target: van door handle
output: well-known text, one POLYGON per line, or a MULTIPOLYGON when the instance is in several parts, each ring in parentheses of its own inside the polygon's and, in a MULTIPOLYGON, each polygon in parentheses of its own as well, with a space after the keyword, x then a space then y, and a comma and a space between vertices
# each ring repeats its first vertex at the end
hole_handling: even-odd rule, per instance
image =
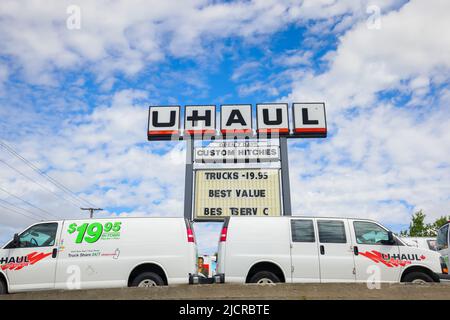
POLYGON ((325 250, 324 245, 320 245, 320 254, 323 255, 325 254, 325 250))
POLYGON ((56 258, 57 256, 58 249, 56 248, 54 248, 52 252, 52 258, 56 258))
POLYGON ((359 251, 357 246, 355 246, 353 247, 354 255, 358 256, 359 255, 359 251))

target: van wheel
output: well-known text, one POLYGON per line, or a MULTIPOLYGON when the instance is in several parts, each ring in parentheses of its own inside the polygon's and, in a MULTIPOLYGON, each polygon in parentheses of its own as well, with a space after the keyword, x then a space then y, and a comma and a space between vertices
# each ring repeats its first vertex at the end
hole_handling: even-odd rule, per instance
POLYGON ((274 273, 266 271, 260 271, 251 277, 250 282, 250 283, 254 283, 263 285, 279 283, 281 281, 280 280, 274 273))
POLYGON ((1 279, 0 280, 0 295, 8 294, 7 293, 7 287, 5 282, 1 279))
POLYGON ((134 278, 131 284, 132 287, 148 287, 163 286, 164 282, 161 277, 157 274, 152 272, 145 272, 140 274, 134 278))
POLYGON ((434 282, 432 278, 428 275, 426 273, 420 272, 411 272, 404 277, 404 282, 408 282, 418 284, 424 284, 430 282, 434 282))

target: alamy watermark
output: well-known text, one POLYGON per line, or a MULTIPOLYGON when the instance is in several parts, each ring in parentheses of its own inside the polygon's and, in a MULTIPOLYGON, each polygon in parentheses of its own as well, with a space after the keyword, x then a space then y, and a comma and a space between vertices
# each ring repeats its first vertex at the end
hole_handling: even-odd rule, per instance
POLYGON ((366 9, 366 13, 369 15, 367 19, 366 24, 367 28, 371 30, 377 30, 381 29, 381 9, 379 6, 375 5, 368 5, 366 9))
POLYGON ((375 265, 371 265, 367 267, 366 272, 369 276, 366 282, 367 286, 367 288, 371 290, 374 289, 381 289, 381 270, 379 266, 375 265))
POLYGON ((80 6, 76 5, 71 5, 67 7, 66 12, 68 16, 66 20, 66 26, 68 30, 80 30, 81 28, 81 10, 80 6))
POLYGON ((66 286, 68 290, 76 290, 81 288, 81 270, 79 266, 77 265, 71 265, 67 267, 66 272, 68 275, 66 283, 66 286))

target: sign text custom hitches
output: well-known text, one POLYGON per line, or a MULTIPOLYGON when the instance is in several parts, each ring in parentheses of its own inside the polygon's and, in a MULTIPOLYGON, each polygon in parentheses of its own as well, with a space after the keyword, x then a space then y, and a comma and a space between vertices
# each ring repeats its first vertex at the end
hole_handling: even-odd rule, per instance
POLYGON ((245 162, 261 162, 280 161, 280 151, 278 145, 273 145, 267 142, 255 141, 238 142, 234 141, 224 141, 222 142, 216 142, 210 143, 210 145, 206 147, 199 147, 194 149, 194 161, 197 163, 222 163, 245 162))
POLYGON ((212 220, 229 216, 281 216, 281 201, 279 169, 271 169, 208 169, 195 171, 195 188, 194 219, 199 219, 212 220))

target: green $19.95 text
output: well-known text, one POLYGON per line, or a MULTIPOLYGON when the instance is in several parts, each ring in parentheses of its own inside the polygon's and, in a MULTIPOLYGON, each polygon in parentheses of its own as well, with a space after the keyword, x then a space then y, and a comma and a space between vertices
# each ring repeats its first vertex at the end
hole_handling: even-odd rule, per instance
POLYGON ((104 234, 118 234, 121 228, 121 222, 114 222, 116 223, 108 222, 103 224, 98 222, 92 223, 86 223, 79 225, 79 226, 75 223, 70 224, 68 228, 68 233, 71 234, 75 232, 79 232, 75 241, 77 243, 82 243, 84 239, 84 241, 88 243, 94 243, 98 241, 104 234))

